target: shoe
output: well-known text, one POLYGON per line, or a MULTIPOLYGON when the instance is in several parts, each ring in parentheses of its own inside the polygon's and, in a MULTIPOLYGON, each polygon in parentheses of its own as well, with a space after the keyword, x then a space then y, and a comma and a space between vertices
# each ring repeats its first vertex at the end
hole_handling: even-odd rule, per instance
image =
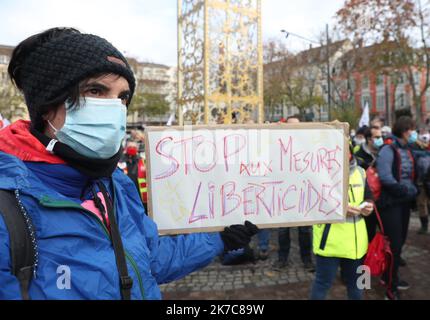
POLYGON ((399 292, 398 291, 392 292, 387 291, 385 294, 384 300, 401 300, 401 297, 399 292))
POLYGON ((400 258, 399 265, 400 266, 404 267, 405 266, 407 265, 406 261, 402 258, 400 258))
POLYGON ((408 290, 410 287, 409 283, 407 283, 407 282, 403 280, 399 280, 398 284, 397 285, 397 289, 400 290, 408 290))
POLYGON ((278 260, 273 266, 273 269, 278 270, 280 270, 285 268, 289 265, 288 264, 287 260, 283 259, 278 260))
POLYGON ((268 250, 260 250, 258 253, 258 259, 263 260, 261 261, 267 260, 269 255, 268 250))
POLYGON ((314 272, 315 270, 315 266, 312 261, 305 261, 304 264, 304 269, 309 272, 314 272))

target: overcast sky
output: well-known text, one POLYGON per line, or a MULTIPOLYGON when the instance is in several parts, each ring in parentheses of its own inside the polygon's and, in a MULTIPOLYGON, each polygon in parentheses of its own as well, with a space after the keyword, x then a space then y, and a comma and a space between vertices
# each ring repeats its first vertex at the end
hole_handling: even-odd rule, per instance
MULTIPOLYGON (((0 44, 17 45, 20 41, 33 34, 55 26, 72 26, 86 33, 92 33, 106 38, 127 55, 135 57, 142 61, 146 61, 172 65, 176 65, 176 26, 177 0, 24 0, 0 0, 0 44)), ((326 22, 333 26, 335 22, 333 18, 336 12, 343 4, 344 0, 262 0, 263 30, 264 40, 278 38, 282 39, 281 28, 308 38, 317 39, 320 32, 324 30, 326 22)), ((297 38, 289 37, 286 41, 287 47, 294 50, 306 48, 309 44, 297 38)))

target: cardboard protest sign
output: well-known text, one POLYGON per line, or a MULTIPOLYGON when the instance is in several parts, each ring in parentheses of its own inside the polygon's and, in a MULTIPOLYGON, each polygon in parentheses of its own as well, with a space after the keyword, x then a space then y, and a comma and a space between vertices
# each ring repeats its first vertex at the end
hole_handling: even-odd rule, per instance
POLYGON ((146 129, 146 154, 149 207, 149 214, 157 224, 161 234, 171 234, 219 231, 232 224, 242 224, 246 219, 263 228, 306 225, 341 222, 345 219, 348 197, 347 190, 349 170, 347 131, 349 125, 341 123, 319 124, 297 123, 299 124, 265 125, 170 127, 169 128, 151 127, 146 129))

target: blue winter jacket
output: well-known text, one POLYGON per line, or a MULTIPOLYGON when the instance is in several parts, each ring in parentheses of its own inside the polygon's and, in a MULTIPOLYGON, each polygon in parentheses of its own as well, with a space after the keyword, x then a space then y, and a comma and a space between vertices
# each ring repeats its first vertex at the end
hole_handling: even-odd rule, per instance
POLYGON ((378 206, 383 207, 395 205, 413 200, 418 195, 418 190, 415 184, 415 162, 413 158, 412 153, 407 146, 403 146, 396 137, 392 144, 383 146, 379 153, 376 164, 378 175, 382 186, 380 199, 378 201, 378 206))
MULTIPOLYGON (((81 207, 79 197, 73 195, 72 189, 67 193, 67 184, 79 183, 77 171, 65 165, 42 165, 56 167, 65 184, 45 179, 43 171, 51 167, 38 167, 37 163, 27 164, 13 156, 0 152, 0 189, 9 190, 18 190, 25 209, 31 218, 36 230, 38 261, 36 276, 31 283, 29 293, 31 299, 120 299, 119 277, 116 265, 114 251, 103 224, 94 214, 81 207), (65 267, 70 271, 70 288, 63 285, 65 267)), ((129 274, 133 278, 132 299, 162 299, 158 285, 178 279, 209 264, 223 249, 223 243, 219 233, 159 237, 156 225, 145 213, 136 189, 132 181, 119 170, 112 174, 113 186, 108 179, 102 181, 114 195, 117 219, 125 250, 129 274)), ((11 273, 11 264, 9 250, 9 236, 4 222, 0 214, 0 299, 21 299, 18 281, 11 273)))

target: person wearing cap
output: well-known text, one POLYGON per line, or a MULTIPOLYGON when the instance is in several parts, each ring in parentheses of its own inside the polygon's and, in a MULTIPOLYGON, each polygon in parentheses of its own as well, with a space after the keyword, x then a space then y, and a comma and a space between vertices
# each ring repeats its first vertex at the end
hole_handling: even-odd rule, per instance
POLYGON ((0 299, 162 299, 158 285, 178 279, 208 264, 223 251, 236 250, 247 246, 258 228, 250 222, 225 228, 224 232, 159 237, 156 224, 146 215, 136 186, 117 166, 122 152, 122 142, 126 132, 126 113, 136 87, 133 71, 124 56, 108 41, 95 35, 84 34, 73 28, 53 28, 30 37, 22 42, 14 49, 8 69, 10 77, 24 96, 31 121, 18 120, 0 133, 0 191, 12 191, 31 233, 34 256, 33 276, 25 290, 11 268, 15 252, 10 251, 9 235, 4 213, 0 212, 0 299), (64 287, 61 270, 68 270, 69 286, 64 287))
POLYGON ((366 131, 370 130, 369 129, 369 127, 365 126, 361 127, 356 131, 356 133, 354 139, 352 140, 353 144, 353 152, 355 153, 359 150, 360 146, 366 142, 366 138, 365 137, 366 131))
POLYGON ((381 129, 382 136, 384 139, 391 135, 392 133, 392 131, 390 127, 388 126, 383 126, 381 129))
MULTIPOLYGON (((373 127, 365 129, 364 134, 366 142, 360 145, 358 149, 355 151, 354 155, 357 161, 358 166, 362 167, 365 170, 372 166, 374 166, 380 149, 384 144, 380 127, 373 127)), ((370 243, 376 234, 377 220, 375 215, 365 216, 366 225, 368 233, 368 239, 370 243)))
POLYGON ((362 167, 363 169, 367 170, 375 161, 377 156, 380 149, 384 144, 381 131, 378 127, 367 128, 364 132, 365 142, 360 145, 355 151, 354 154, 357 160, 358 165, 362 167))

